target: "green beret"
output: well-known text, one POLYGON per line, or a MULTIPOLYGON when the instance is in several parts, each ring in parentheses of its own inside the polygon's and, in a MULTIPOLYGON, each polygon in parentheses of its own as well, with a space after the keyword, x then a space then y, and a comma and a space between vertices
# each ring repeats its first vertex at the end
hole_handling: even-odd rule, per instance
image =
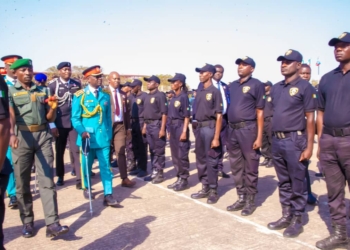
POLYGON ((11 66, 10 69, 14 69, 13 70, 23 67, 32 67, 32 60, 30 59, 20 59, 16 60, 11 66))

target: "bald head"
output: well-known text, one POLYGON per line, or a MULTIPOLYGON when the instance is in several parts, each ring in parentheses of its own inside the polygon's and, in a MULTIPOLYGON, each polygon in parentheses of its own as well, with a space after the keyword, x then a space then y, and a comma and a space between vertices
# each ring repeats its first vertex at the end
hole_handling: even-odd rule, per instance
POLYGON ((113 71, 113 72, 110 73, 108 77, 108 81, 110 86, 115 89, 118 88, 119 88, 120 84, 120 76, 118 72, 113 71))

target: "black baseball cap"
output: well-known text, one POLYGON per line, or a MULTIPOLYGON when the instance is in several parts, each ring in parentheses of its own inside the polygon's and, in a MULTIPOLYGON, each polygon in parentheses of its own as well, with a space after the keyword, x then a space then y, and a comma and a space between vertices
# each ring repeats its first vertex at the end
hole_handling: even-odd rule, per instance
POLYGON ((159 84, 160 84, 160 79, 156 76, 152 75, 152 76, 148 78, 146 77, 144 77, 144 80, 148 82, 153 81, 154 81, 159 84))
POLYGON ((202 72, 210 72, 214 74, 216 73, 216 70, 214 66, 210 64, 205 64, 203 67, 199 68, 195 68, 195 71, 199 73, 202 72))
POLYGON ((287 60, 290 61, 302 62, 303 61, 303 57, 300 52, 299 52, 295 50, 289 49, 285 54, 284 56, 279 56, 277 59, 277 61, 287 60))
POLYGON ((186 76, 183 74, 179 73, 175 73, 175 76, 173 78, 169 79, 168 78, 168 82, 174 82, 179 80, 180 82, 185 83, 186 81, 186 76))
POLYGON ((247 56, 246 56, 242 58, 238 58, 235 62, 238 66, 241 62, 243 62, 253 67, 254 69, 256 65, 254 60, 251 58, 247 56))
POLYGON ((343 42, 350 43, 350 33, 348 32, 343 32, 338 38, 334 38, 330 40, 328 44, 330 45, 328 46, 334 46, 339 42, 343 42))
POLYGON ((272 82, 267 80, 267 81, 264 82, 264 85, 272 87, 273 83, 272 85, 272 82))
POLYGON ((129 86, 133 88, 134 87, 138 86, 142 86, 142 84, 141 80, 137 79, 134 79, 132 83, 131 82, 129 86))
POLYGON ((120 86, 122 87, 130 87, 131 82, 128 81, 126 82, 125 83, 120 86))

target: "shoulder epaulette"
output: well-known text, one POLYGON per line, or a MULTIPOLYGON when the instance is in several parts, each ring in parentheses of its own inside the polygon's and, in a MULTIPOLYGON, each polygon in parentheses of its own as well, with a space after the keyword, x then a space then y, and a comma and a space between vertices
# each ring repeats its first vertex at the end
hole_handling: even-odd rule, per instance
POLYGON ((71 84, 74 83, 72 84, 80 85, 81 83, 71 78, 70 80, 70 84, 71 84))
POLYGON ((104 88, 103 87, 102 92, 109 94, 112 92, 108 89, 110 88, 104 88))
POLYGON ((56 78, 54 79, 53 79, 48 83, 49 85, 53 83, 58 79, 56 78))
POLYGON ((78 90, 74 95, 77 97, 82 96, 80 95, 84 94, 84 90, 80 89, 82 90, 78 90))

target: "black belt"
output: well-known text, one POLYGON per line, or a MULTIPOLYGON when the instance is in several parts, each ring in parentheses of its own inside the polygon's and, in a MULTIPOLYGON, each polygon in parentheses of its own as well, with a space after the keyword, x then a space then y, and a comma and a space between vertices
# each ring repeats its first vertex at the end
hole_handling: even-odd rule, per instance
POLYGON ((264 121, 268 122, 272 120, 272 117, 266 117, 265 116, 264 121))
POLYGON ((151 119, 153 120, 149 119, 145 119, 144 121, 146 124, 150 124, 156 121, 160 121, 160 119, 151 119))
POLYGON ((198 123, 197 127, 199 128, 203 127, 207 127, 213 124, 214 122, 215 124, 215 120, 210 120, 206 121, 202 121, 202 122, 197 121, 197 125, 198 123))
POLYGON ((256 123, 256 120, 252 121, 245 121, 237 123, 233 123, 229 122, 229 126, 233 129, 240 129, 252 124, 256 123))
POLYGON ((114 122, 113 125, 117 125, 125 123, 122 121, 119 122, 114 122))
POLYGON ((323 129, 323 133, 325 134, 332 135, 334 137, 340 137, 349 136, 350 134, 350 127, 342 128, 333 128, 325 127, 324 125, 323 129))
POLYGON ((272 132, 272 135, 279 139, 283 139, 291 137, 291 136, 293 133, 297 133, 299 135, 303 135, 304 133, 304 131, 293 131, 291 132, 272 132))
POLYGON ((171 119, 170 124, 177 124, 182 123, 185 121, 181 119, 171 119))

